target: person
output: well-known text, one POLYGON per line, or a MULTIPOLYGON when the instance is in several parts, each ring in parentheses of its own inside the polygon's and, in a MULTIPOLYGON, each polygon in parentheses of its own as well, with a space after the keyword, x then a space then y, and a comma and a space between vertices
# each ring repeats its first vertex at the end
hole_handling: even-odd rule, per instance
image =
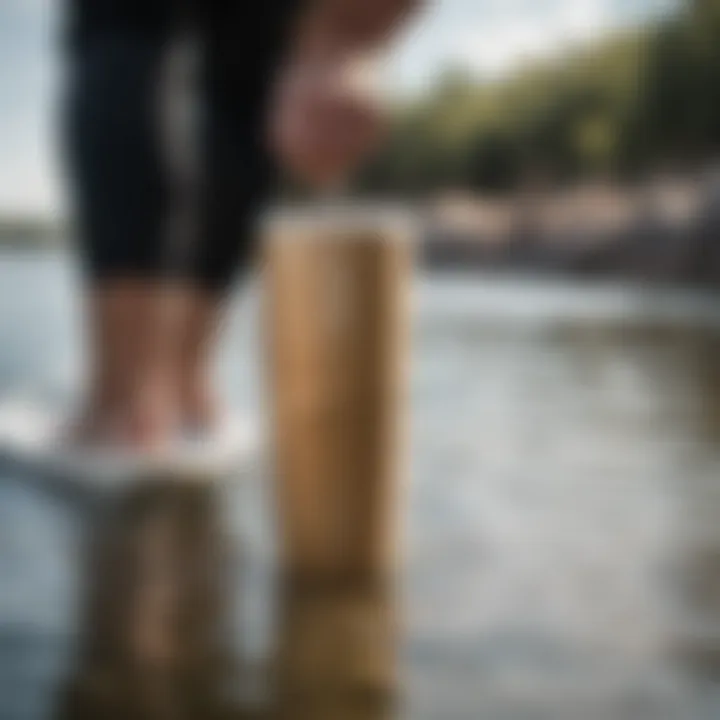
POLYGON ((84 302, 87 311, 89 384, 72 436, 77 443, 123 444, 142 449, 161 447, 179 431, 206 432, 220 417, 211 386, 210 366, 220 318, 232 284, 251 267, 256 245, 254 227, 261 208, 271 198, 280 172, 316 190, 341 183, 375 144, 381 124, 377 106, 352 79, 361 59, 381 47, 417 3, 412 0, 268 0, 260 5, 242 0, 67 0, 71 17, 67 136, 67 157, 85 281, 84 302), (195 100, 197 122, 192 126, 198 159, 189 178, 174 170, 162 109, 169 54, 181 39, 191 37, 201 56, 195 100))

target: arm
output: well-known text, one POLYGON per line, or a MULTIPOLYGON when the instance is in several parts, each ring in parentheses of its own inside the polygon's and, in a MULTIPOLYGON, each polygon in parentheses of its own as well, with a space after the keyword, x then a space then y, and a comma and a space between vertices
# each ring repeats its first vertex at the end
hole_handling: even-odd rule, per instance
POLYGON ((372 72, 377 66, 377 59, 404 22, 420 4, 420 0, 312 0, 299 24, 286 68, 279 84, 272 132, 275 151, 282 165, 296 180, 319 189, 340 186, 374 149, 381 135, 383 114, 372 72))

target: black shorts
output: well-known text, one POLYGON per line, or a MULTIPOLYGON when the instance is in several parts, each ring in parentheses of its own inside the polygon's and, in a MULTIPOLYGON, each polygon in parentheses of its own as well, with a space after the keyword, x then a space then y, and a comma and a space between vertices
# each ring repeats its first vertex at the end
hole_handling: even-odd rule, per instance
POLYGON ((176 274, 211 290, 224 290, 238 271, 249 264, 253 255, 255 219, 273 190, 275 172, 266 141, 267 113, 271 88, 291 35, 300 0, 266 0, 261 5, 247 0, 70 0, 70 86, 68 102, 68 156, 81 252, 88 275, 93 282, 122 277, 164 278, 176 274), (183 37, 199 48, 200 69, 195 89, 193 134, 196 162, 189 178, 177 172, 164 125, 168 56, 183 37))

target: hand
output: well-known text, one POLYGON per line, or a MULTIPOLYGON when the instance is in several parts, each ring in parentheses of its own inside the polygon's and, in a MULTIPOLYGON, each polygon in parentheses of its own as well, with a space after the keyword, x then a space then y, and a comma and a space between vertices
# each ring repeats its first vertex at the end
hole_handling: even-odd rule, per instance
POLYGON ((425 0, 314 0, 314 13, 321 32, 336 38, 348 46, 363 47, 383 45, 400 25, 420 7, 425 4, 425 0))
POLYGON ((271 146, 282 168, 294 180, 315 189, 328 190, 343 184, 374 148, 380 139, 383 124, 381 102, 369 86, 367 69, 358 62, 333 56, 325 56, 306 61, 296 60, 289 65, 277 89, 271 128, 271 146))

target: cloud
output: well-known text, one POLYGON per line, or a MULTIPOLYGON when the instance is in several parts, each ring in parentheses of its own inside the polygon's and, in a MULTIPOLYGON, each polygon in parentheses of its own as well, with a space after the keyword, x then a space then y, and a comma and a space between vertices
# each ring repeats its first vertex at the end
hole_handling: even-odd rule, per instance
POLYGON ((426 14, 395 53, 392 68, 394 81, 414 91, 421 90, 448 66, 464 66, 484 77, 495 78, 509 72, 523 62, 549 57, 564 50, 570 45, 591 40, 618 26, 642 22, 678 7, 682 0, 435 0, 426 14))
POLYGON ((506 0, 502 7, 498 6, 485 22, 469 32, 461 33, 451 57, 454 62, 469 66, 483 76, 496 77, 529 60, 550 57, 575 44, 591 40, 603 34, 617 22, 617 15, 613 12, 610 0, 576 0, 539 3, 531 3, 506 0))

